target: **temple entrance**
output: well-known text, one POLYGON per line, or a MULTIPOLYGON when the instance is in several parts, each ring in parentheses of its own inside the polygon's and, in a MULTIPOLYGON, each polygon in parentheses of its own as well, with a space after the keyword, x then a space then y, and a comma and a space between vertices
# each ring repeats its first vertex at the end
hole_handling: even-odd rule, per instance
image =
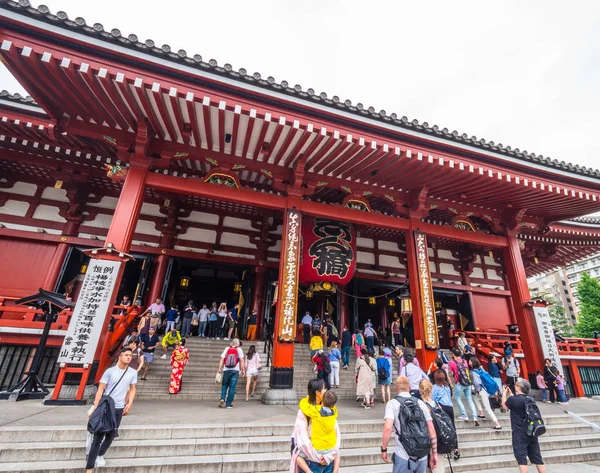
POLYGON ((437 322, 440 349, 448 349, 455 345, 456 332, 462 330, 473 331, 475 330, 470 299, 468 294, 460 291, 456 291, 441 289, 434 289, 434 294, 437 322))
MULTIPOLYGON (((125 294, 133 302, 137 300, 143 305, 149 288, 149 280, 154 263, 154 257, 145 255, 134 254, 134 259, 127 262, 117 294, 115 304, 119 304, 125 294)), ((79 294, 86 270, 91 257, 82 252, 87 248, 79 247, 71 247, 68 252, 59 275, 54 291, 62 294, 68 294, 75 302, 79 294)))
MULTIPOLYGON (((189 300, 194 301, 194 306, 200 309, 204 303, 209 309, 212 303, 216 301, 217 307, 222 303, 226 304, 229 309, 240 303, 240 315, 247 315, 251 301, 253 272, 251 267, 218 263, 206 263, 191 259, 177 258, 171 258, 166 275, 162 293, 162 298, 166 306, 175 306, 183 310, 189 300)), ((246 316, 243 316, 238 327, 239 335, 245 331, 246 316)))

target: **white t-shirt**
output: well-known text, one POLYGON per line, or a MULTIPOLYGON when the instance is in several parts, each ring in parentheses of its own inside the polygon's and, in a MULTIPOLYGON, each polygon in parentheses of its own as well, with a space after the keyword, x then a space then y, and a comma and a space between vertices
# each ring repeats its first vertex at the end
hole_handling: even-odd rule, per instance
POLYGON ((370 327, 372 326, 366 326, 364 330, 364 333, 365 337, 375 337, 375 331, 370 327))
POLYGON ((201 322, 205 322, 208 320, 208 316, 210 312, 208 309, 204 309, 204 308, 198 312, 199 316, 199 321, 201 322))
MULTIPOLYGON (((395 399, 391 399, 386 405, 384 419, 393 419, 394 423, 394 428, 393 432, 396 437, 395 453, 400 459, 408 460, 409 457, 401 443, 397 433, 400 433, 401 429, 400 423, 398 417, 400 409, 400 403, 395 399)), ((418 400, 418 404, 425 416, 426 421, 431 421, 432 419, 430 411, 423 401, 418 400)), ((407 398, 411 397, 409 393, 404 392, 399 394, 399 396, 407 398)), ((427 458, 426 456, 419 459, 420 461, 427 458)))
MULTIPOLYGON (((238 364, 233 368, 229 368, 225 366, 223 366, 223 370, 225 371, 234 370, 239 371, 240 369, 240 362, 242 362, 244 358, 244 354, 242 349, 239 347, 237 347, 238 355, 239 361, 238 359, 238 364)), ((221 356, 222 360, 226 358, 227 352, 231 347, 228 347, 226 348, 225 348, 221 356)))
POLYGON ((114 401, 116 409, 123 409, 125 405, 125 398, 132 384, 137 384, 137 371, 130 367, 128 367, 125 375, 121 378, 124 372, 115 365, 105 371, 100 381, 100 383, 106 384, 105 393, 111 397, 114 401), (118 384, 112 393, 111 392, 118 381, 118 384))

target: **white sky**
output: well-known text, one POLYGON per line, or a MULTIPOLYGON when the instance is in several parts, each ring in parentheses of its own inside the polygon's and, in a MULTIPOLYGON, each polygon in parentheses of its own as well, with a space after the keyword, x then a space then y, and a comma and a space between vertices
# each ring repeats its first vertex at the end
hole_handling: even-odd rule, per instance
MULTIPOLYGON (((566 3, 553 0, 507 0, 502 2, 448 1, 261 0, 197 1, 106 0, 102 2, 74 0, 44 0, 52 12, 65 11, 72 20, 81 15, 89 26, 99 21, 107 31, 118 27, 123 35, 136 34, 140 40, 153 39, 157 45, 169 44, 173 50, 185 49, 189 56, 200 53, 206 61, 213 58, 221 65, 229 62, 236 70, 244 66, 250 73, 256 72, 321 92, 408 117, 557 159, 599 168, 597 157, 600 145, 594 138, 600 128, 600 2, 591 0, 566 3)), ((23 89, 0 63, 0 89, 23 93, 23 89)))

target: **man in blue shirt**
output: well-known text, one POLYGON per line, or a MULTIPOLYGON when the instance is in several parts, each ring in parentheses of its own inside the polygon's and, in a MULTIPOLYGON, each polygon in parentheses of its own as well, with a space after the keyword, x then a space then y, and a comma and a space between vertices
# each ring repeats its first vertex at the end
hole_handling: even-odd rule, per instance
POLYGON ((347 326, 344 326, 341 338, 341 353, 342 357, 343 369, 347 370, 349 365, 350 359, 350 353, 352 342, 352 333, 349 331, 347 326))
POLYGON ((227 340, 231 339, 234 331, 237 324, 238 313, 239 309, 239 304, 237 304, 229 311, 228 316, 229 329, 228 336, 228 337, 224 339, 227 340))
POLYGON ((312 322, 313 320, 308 311, 307 311, 301 321, 303 325, 303 335, 304 343, 306 344, 310 343, 311 332, 312 322))
POLYGON ((166 326, 165 333, 167 333, 171 330, 175 328, 176 320, 178 313, 178 311, 176 307, 171 307, 171 308, 166 314, 166 326))

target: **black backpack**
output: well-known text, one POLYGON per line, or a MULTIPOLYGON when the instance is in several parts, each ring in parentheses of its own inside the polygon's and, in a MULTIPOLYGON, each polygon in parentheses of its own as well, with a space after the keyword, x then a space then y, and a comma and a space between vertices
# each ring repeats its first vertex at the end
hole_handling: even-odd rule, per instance
POLYGON ((431 413, 434 426, 436 431, 437 441, 437 452, 441 454, 448 454, 453 452, 458 446, 458 440, 456 430, 451 418, 446 412, 437 405, 433 408, 430 404, 426 403, 431 413))
POLYGON ((325 353, 322 353, 321 356, 323 367, 323 372, 326 374, 330 374, 331 372, 331 366, 329 358, 325 353))
POLYGON ((409 457, 410 461, 416 461, 421 458, 427 456, 430 452, 432 445, 425 418, 425 414, 418 403, 418 399, 412 396, 407 398, 399 396, 395 399, 400 403, 399 415, 400 433, 396 428, 396 434, 409 457))
POLYGON ((386 358, 385 360, 386 362, 385 367, 382 362, 380 365, 381 365, 378 369, 378 379, 384 381, 388 379, 389 377, 389 366, 389 362, 386 358))
POLYGON ((529 396, 525 396, 525 419, 527 430, 528 436, 537 437, 542 435, 547 431, 540 411, 534 399, 529 396))
POLYGON ((459 384, 466 386, 470 386, 473 384, 471 378, 469 370, 466 361, 459 363, 455 361, 457 367, 458 379, 459 384))

